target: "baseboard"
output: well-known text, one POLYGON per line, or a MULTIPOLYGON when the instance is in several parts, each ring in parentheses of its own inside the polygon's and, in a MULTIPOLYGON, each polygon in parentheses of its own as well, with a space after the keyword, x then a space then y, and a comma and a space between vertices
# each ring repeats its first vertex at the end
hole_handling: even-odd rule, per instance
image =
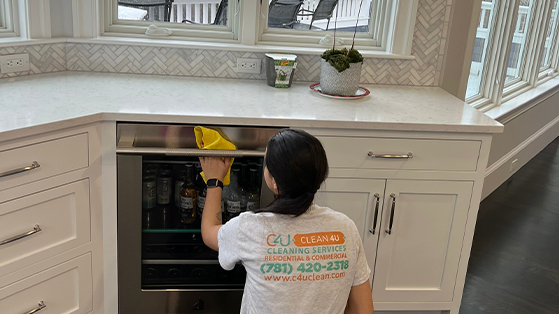
POLYGON ((487 168, 484 183, 482 194, 482 200, 491 193, 515 173, 520 168, 528 162, 556 138, 559 136, 559 116, 558 116, 509 152, 497 161, 487 168), (516 171, 510 173, 510 163, 515 159, 517 159, 516 171))

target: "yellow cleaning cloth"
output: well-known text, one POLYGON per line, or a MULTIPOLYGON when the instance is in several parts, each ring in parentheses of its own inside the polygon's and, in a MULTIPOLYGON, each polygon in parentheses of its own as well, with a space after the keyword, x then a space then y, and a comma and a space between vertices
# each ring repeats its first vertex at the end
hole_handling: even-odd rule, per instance
MULTIPOLYGON (((199 126, 195 126, 194 131, 197 145, 199 149, 218 150, 236 150, 236 146, 232 143, 230 141, 226 135, 218 129, 212 129, 199 126)), ((230 181, 230 173, 231 167, 233 163, 233 158, 231 158, 231 163, 228 171, 223 181, 223 185, 229 185, 230 181)), ((201 175, 206 183, 208 179, 202 171, 201 175)))

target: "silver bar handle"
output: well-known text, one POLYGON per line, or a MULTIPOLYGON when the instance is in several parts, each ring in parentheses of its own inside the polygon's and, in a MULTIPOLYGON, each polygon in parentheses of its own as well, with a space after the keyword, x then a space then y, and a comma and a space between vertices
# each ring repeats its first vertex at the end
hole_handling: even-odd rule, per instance
POLYGON ((395 207, 396 203, 396 196, 393 192, 390 196, 392 198, 391 211, 389 224, 389 228, 385 230, 388 235, 391 235, 393 224, 395 207))
POLYGON ((35 161, 33 161, 31 165, 26 167, 16 169, 0 173, 0 178, 3 177, 5 177, 16 174, 32 170, 40 167, 40 165, 35 161))
POLYGON ((396 159, 409 159, 413 158, 413 154, 410 152, 406 154, 376 154, 371 151, 369 151, 368 156, 373 158, 377 158, 396 159))
POLYGON ((41 231, 42 230, 38 224, 36 224, 33 230, 17 235, 2 241, 0 241, 0 246, 3 245, 19 240, 32 235, 41 231))
POLYGON ((116 154, 129 154, 156 155, 179 156, 204 157, 234 157, 238 158, 243 157, 263 157, 266 151, 248 150, 208 150, 185 148, 184 149, 178 148, 160 148, 138 147, 132 148, 116 148, 116 154))
POLYGON ((373 223, 369 231, 373 236, 375 234, 376 224, 377 226, 378 213, 380 201, 380 195, 377 193, 375 193, 374 196, 376 199, 374 217, 373 223))
POLYGON ((47 307, 43 301, 40 301, 37 308, 34 309, 24 314, 31 314, 36 313, 42 310, 47 307))

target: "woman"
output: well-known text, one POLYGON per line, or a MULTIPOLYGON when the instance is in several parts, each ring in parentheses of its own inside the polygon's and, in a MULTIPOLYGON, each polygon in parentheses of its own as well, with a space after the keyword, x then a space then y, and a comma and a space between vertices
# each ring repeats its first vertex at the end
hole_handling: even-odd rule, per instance
POLYGON ((268 141, 265 159, 264 177, 267 185, 276 195, 276 199, 267 207, 256 212, 246 212, 222 225, 221 218, 221 182, 229 170, 230 158, 200 157, 203 170, 208 178, 207 197, 202 219, 202 237, 207 246, 219 252, 219 262, 224 269, 230 270, 240 261, 247 271, 247 276, 240 313, 360 313, 373 314, 373 306, 369 279, 370 273, 359 234, 354 222, 344 215, 331 209, 313 204, 314 196, 328 175, 328 166, 325 152, 319 140, 304 131, 288 129, 279 132, 268 141))

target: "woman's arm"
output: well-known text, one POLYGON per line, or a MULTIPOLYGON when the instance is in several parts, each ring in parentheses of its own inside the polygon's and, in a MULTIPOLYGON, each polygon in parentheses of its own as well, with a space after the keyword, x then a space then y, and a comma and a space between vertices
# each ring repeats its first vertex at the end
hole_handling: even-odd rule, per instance
POLYGON ((349 296, 345 310, 344 314, 372 314, 374 310, 373 309, 373 303, 371 290, 368 279, 366 282, 362 284, 351 288, 349 296))
MULTIPOLYGON (((208 247, 216 251, 219 251, 218 242, 218 232, 222 225, 221 199, 222 191, 221 187, 213 187, 207 189, 206 201, 202 215, 201 230, 203 241, 208 247)), ((227 173, 231 161, 230 158, 212 157, 200 157, 201 166, 205 174, 208 179, 217 179, 222 181, 227 173)))

